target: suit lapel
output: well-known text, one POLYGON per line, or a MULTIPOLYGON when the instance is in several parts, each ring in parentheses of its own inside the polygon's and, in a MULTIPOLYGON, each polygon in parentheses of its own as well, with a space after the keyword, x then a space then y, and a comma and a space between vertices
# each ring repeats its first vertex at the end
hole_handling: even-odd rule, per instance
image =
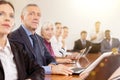
POLYGON ((3 69, 3 67, 0 59, 0 69, 3 69))
POLYGON ((20 79, 22 75, 21 72, 22 74, 22 70, 20 60, 19 56, 16 50, 16 47, 12 44, 11 43, 11 48, 14 56, 13 59, 15 62, 18 73, 18 79, 20 79))
POLYGON ((116 42, 116 41, 113 37, 112 39, 112 45, 111 43, 112 48, 117 47, 116 42))
MULTIPOLYGON (((34 51, 30 41, 25 31, 22 26, 18 29, 18 33, 19 32, 22 42, 24 42, 22 43, 26 45, 24 46, 28 48, 26 49, 28 49, 30 53, 28 53, 29 55, 33 57, 33 56, 36 57, 36 54, 35 56, 34 51), (31 55, 31 53, 32 53, 32 54, 31 55)), ((41 49, 39 49, 39 53, 37 57, 40 56, 38 57, 42 59, 40 60, 43 65, 44 61, 45 63, 44 59, 45 61, 44 56, 44 47, 41 45, 44 43, 41 43, 41 40, 37 34, 37 38, 39 46, 37 46, 41 49), (43 63, 42 63, 42 62, 43 62, 43 63)))
POLYGON ((44 56, 43 50, 44 52, 44 47, 41 46, 42 43, 41 42, 37 34, 37 38, 40 50, 39 48, 39 50, 42 57, 44 56))
POLYGON ((107 38, 105 43, 107 44, 105 44, 107 48, 110 48, 110 50, 112 46, 108 40, 107 42, 107 38))
POLYGON ((86 39, 86 47, 89 47, 90 46, 88 41, 86 39))
POLYGON ((0 80, 3 80, 5 77, 3 67, 0 59, 0 80))
POLYGON ((81 47, 81 49, 83 49, 83 45, 81 39, 79 40, 81 47))
POLYGON ((28 37, 25 31, 22 27, 22 25, 19 29, 19 33, 21 34, 21 38, 23 42, 24 45, 25 43, 27 47, 34 55, 34 52, 32 46, 28 37))

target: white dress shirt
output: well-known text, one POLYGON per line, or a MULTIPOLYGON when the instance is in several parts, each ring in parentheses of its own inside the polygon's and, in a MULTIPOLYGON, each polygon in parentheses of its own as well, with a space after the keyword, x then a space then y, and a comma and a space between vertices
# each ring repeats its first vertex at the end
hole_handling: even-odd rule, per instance
POLYGON ((62 49, 62 43, 60 39, 58 41, 54 35, 51 39, 51 45, 55 54, 56 57, 62 57, 66 55, 66 53, 65 49, 62 49))
POLYGON ((95 39, 90 42, 95 43, 101 43, 104 38, 104 32, 103 31, 99 31, 97 34, 95 31, 96 30, 92 31, 91 35, 90 33, 90 38, 94 36, 96 36, 96 39, 95 39))
POLYGON ((18 80, 17 69, 15 63, 13 59, 13 53, 12 53, 10 45, 8 39, 7 42, 4 48, 3 49, 0 45, 0 60, 2 64, 5 76, 5 80, 18 80))

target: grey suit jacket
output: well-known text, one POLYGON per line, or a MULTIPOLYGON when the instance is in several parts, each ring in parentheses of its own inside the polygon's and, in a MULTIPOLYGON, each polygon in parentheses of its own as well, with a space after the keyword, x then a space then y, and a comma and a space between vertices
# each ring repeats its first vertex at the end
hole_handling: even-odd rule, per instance
POLYGON ((117 48, 120 53, 120 41, 118 39, 114 38, 112 38, 112 44, 110 46, 109 42, 105 39, 101 42, 101 53, 108 52, 109 52, 113 49, 111 48, 117 48))

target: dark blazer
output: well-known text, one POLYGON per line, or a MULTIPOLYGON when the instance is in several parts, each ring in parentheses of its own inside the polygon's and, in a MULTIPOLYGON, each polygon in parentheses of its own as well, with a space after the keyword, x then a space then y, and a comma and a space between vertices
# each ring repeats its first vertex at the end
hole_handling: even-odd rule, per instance
MULTIPOLYGON (((18 73, 18 80, 24 80, 28 78, 31 78, 33 80, 44 80, 44 69, 41 67, 39 65, 29 58, 29 57, 23 49, 23 46, 18 43, 14 42, 10 42, 10 45, 14 56, 13 60, 14 59, 17 69, 18 73)), ((0 80, 5 80, 5 77, 3 69, 1 62, 0 60, 0 80)))
POLYGON ((85 48, 85 47, 89 47, 91 44, 91 42, 87 40, 86 39, 86 44, 84 48, 80 39, 79 39, 74 42, 74 46, 73 51, 77 52, 81 52, 79 51, 85 48))
MULTIPOLYGON (((34 50, 33 49, 30 41, 25 31, 21 25, 18 29, 8 35, 9 40, 14 41, 20 43, 24 46, 24 49, 29 53, 27 54, 31 57, 30 58, 36 61, 34 54, 34 50)), ((39 60, 38 64, 41 66, 46 66, 51 63, 56 63, 55 59, 53 58, 47 50, 44 44, 43 39, 43 38, 38 35, 37 36, 38 42, 40 50, 40 54, 38 54, 40 60, 39 60)))

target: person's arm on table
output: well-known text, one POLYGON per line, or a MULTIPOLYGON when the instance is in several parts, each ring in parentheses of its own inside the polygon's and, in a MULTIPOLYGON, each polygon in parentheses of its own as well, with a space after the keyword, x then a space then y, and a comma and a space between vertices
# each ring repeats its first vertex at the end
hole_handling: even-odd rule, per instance
POLYGON ((61 64, 55 65, 51 64, 48 66, 51 66, 51 73, 54 74, 60 74, 68 76, 68 75, 72 75, 72 72, 74 72, 70 69, 68 69, 70 68, 61 64))

